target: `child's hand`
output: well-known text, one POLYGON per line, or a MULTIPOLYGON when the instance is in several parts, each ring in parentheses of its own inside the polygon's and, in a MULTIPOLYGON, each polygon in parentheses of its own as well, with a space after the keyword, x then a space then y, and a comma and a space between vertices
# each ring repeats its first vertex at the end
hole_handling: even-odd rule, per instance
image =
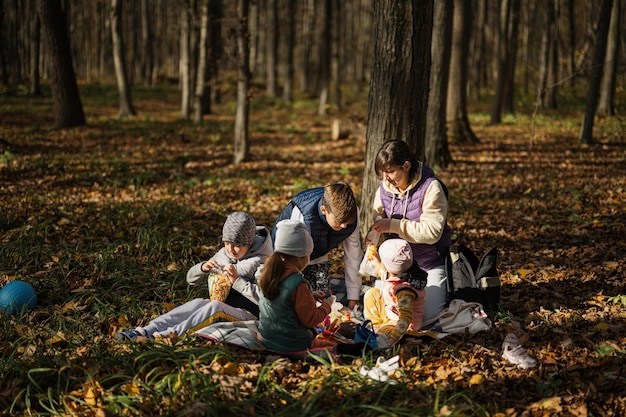
POLYGON ((234 283, 239 277, 239 275, 235 265, 233 264, 229 264, 224 267, 223 271, 229 279, 231 283, 234 283))
POLYGON ((201 270, 204 272, 208 272, 212 269, 215 268, 217 268, 221 270, 221 266, 214 260, 208 260, 201 265, 201 270))
POLYGON ((317 291, 313 291, 313 296, 316 301, 323 301, 325 298, 325 294, 324 292, 320 290, 315 290, 317 291))
POLYGON ((329 297, 325 298, 324 303, 328 304, 332 307, 336 300, 336 296, 334 295, 330 295, 329 297))

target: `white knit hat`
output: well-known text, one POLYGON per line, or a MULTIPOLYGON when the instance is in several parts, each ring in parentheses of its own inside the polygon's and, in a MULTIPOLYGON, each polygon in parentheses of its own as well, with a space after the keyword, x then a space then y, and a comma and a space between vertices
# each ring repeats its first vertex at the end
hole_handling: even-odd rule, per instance
POLYGON ((222 241, 232 243, 238 246, 250 247, 253 243, 256 232, 256 224, 253 217, 247 213, 238 211, 240 212, 232 212, 227 218, 223 226, 222 237, 222 241))
POLYGON ((312 252, 314 247, 314 243, 306 225, 296 220, 287 219, 281 221, 276 225, 277 229, 274 244, 274 250, 282 254, 300 257, 309 256, 312 252))
POLYGON ((413 255, 412 250, 408 242, 402 239, 390 239, 384 241, 379 247, 378 251, 381 262, 387 271, 395 274, 399 274, 405 272, 412 266, 413 260, 413 255))

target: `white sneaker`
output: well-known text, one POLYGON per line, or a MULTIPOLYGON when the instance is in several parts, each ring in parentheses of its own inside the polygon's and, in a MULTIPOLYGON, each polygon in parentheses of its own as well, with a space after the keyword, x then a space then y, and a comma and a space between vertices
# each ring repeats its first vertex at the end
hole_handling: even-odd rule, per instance
POLYGON ((524 347, 519 344, 519 340, 513 333, 509 333, 505 339, 502 346, 503 350, 502 357, 522 369, 534 368, 537 364, 537 361, 527 353, 524 347))

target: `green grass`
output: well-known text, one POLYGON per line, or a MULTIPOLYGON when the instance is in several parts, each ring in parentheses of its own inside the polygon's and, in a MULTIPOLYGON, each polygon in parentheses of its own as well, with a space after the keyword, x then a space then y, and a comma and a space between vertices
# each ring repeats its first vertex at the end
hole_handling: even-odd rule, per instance
MULTIPOLYGON (((619 193, 609 177, 583 187, 565 182, 575 174, 585 178, 575 134, 581 108, 568 101, 568 112, 539 112, 535 121, 543 151, 528 155, 532 109, 521 109, 518 115, 505 117, 503 126, 489 126, 487 112, 471 113, 472 123, 485 139, 484 145, 454 151, 459 164, 442 173, 450 189, 451 218, 457 222, 457 237, 503 247, 502 276, 513 277, 522 266, 537 261, 532 282, 515 287, 521 299, 493 318, 498 331, 480 340, 493 351, 469 352, 477 339, 453 339, 449 344, 427 343, 407 346, 384 355, 402 354, 409 359, 396 377, 400 384, 382 384, 361 376, 360 366, 373 366, 376 359, 371 353, 342 365, 288 360, 188 337, 157 343, 119 345, 111 339, 118 330, 140 325, 193 297, 205 296, 206 288, 189 288, 184 277, 188 268, 218 250, 223 219, 234 209, 251 211, 259 223, 269 227, 290 196, 303 189, 341 178, 360 188, 363 150, 355 138, 331 144, 322 133, 329 120, 316 116, 316 102, 301 96, 292 104, 257 96, 251 123, 252 161, 231 167, 233 106, 226 102, 200 125, 179 119, 176 87, 132 87, 139 116, 121 121, 116 119, 116 94, 113 86, 80 85, 89 127, 53 132, 49 93, 44 87, 44 97, 0 96, 4 124, 0 155, 0 282, 23 279, 37 288, 38 304, 34 312, 0 317, 0 415, 146 415, 373 416, 490 416, 509 408, 525 413, 546 394, 567 397, 582 390, 578 385, 568 385, 563 374, 584 368, 580 363, 549 365, 531 376, 505 372, 498 363, 498 333, 511 326, 521 326, 550 341, 538 347, 551 353, 552 331, 560 325, 551 309, 554 291, 539 280, 542 266, 550 273, 575 277, 575 282, 566 282, 558 291, 586 286, 583 291, 607 294, 609 307, 624 306, 624 290, 592 287, 590 276, 606 282, 610 273, 594 267, 604 261, 577 253, 577 229, 606 237, 605 227, 619 227, 619 193), (430 382, 443 358, 463 371, 430 382), (466 380, 475 373, 489 376, 483 385, 471 386, 466 380), (504 399, 498 396, 512 390, 528 398, 504 399), (542 307, 541 314, 528 314, 526 302, 542 307), (573 247, 558 251, 563 240, 573 247)), ((598 120, 595 132, 609 150, 590 148, 586 156, 623 165, 624 120, 614 118, 598 120)), ((366 116, 363 102, 354 91, 346 91, 346 114, 331 108, 331 116, 344 117, 360 105, 357 115, 366 116)), ((605 363, 623 358, 623 352, 598 341, 591 355, 600 355, 605 363)), ((570 319, 577 327, 571 334, 593 334, 595 323, 570 319)), ((570 316, 583 317, 586 311, 569 309, 570 316)))

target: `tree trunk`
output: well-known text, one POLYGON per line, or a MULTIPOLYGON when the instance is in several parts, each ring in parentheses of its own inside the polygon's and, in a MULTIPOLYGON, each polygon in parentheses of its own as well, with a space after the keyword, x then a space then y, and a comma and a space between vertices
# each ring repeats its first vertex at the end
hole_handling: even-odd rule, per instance
POLYGON ((552 74, 554 62, 555 35, 554 31, 555 23, 555 17, 554 0, 549 0, 545 2, 546 9, 541 44, 541 53, 539 73, 539 81, 537 87, 537 104, 538 108, 551 109, 556 108, 556 86, 552 81, 552 74))
POLYGON ((248 89, 250 80, 249 61, 249 56, 250 52, 249 45, 248 20, 249 10, 249 0, 238 0, 237 13, 238 22, 237 31, 237 42, 238 48, 237 52, 238 72, 237 95, 237 106, 235 119, 234 136, 234 150, 233 163, 236 164, 245 161, 249 158, 248 124, 249 114, 249 100, 248 89))
POLYGON ((124 54, 125 50, 121 26, 122 1, 118 0, 111 0, 111 6, 110 13, 113 53, 113 59, 115 67, 115 71, 119 96, 119 108, 118 117, 122 118, 135 114, 132 104, 131 95, 128 80, 124 54))
POLYGON ((285 101, 289 103, 293 101, 294 69, 294 57, 295 41, 296 19, 294 18, 296 15, 296 0, 286 0, 287 4, 287 13, 289 20, 288 19, 286 38, 286 46, 285 48, 286 52, 285 75, 283 83, 283 87, 282 96, 285 101))
POLYGON ((184 119, 189 119, 191 106, 191 90, 190 63, 191 59, 190 54, 190 27, 189 0, 183 2, 180 19, 180 54, 179 65, 181 96, 181 117, 184 119))
MULTIPOLYGON (((479 101, 481 90, 486 84, 488 63, 485 36, 487 21, 487 0, 478 0, 476 8, 478 12, 476 18, 474 35, 471 40, 471 48, 470 61, 469 65, 471 69, 468 76, 470 93, 474 100, 479 101)), ((452 9, 448 13, 452 14, 452 9)))
POLYGON ((276 74, 277 70, 278 27, 277 20, 277 0, 267 0, 266 17, 266 39, 265 59, 266 67, 266 95, 271 98, 277 97, 277 78, 276 74))
POLYGON ((505 65, 505 79, 503 96, 502 109, 503 113, 511 114, 515 114, 515 75, 517 71, 516 65, 517 61, 518 45, 518 38, 520 14, 521 5, 520 4, 520 0, 511 0, 512 4, 510 30, 507 34, 508 41, 507 56, 507 65, 505 65))
POLYGON ((85 118, 73 66, 65 17, 59 0, 37 0, 37 8, 43 32, 46 47, 50 61, 49 68, 53 99, 53 106, 56 128, 65 128, 86 125, 85 118))
POLYGON ((454 0, 453 23, 449 78, 446 117, 447 121, 449 138, 458 142, 479 142, 471 128, 467 114, 467 94, 466 90, 467 84, 467 70, 469 42, 471 31, 472 12, 470 3, 463 0, 454 0))
POLYGON ((332 27, 336 28, 331 33, 331 64, 332 74, 331 78, 333 87, 333 93, 335 106, 338 111, 341 111, 342 107, 341 82, 341 76, 340 51, 342 51, 341 33, 344 32, 340 29, 346 27, 343 19, 342 4, 345 3, 335 1, 331 3, 332 11, 332 27))
POLYGON ((210 90, 210 99, 206 102, 207 106, 204 114, 211 114, 212 105, 219 103, 221 100, 221 92, 219 80, 220 73, 219 71, 222 58, 223 41, 221 33, 222 29, 223 9, 222 0, 209 0, 209 11, 210 15, 209 19, 210 29, 210 59, 208 63, 208 67, 210 90))
POLYGON ((322 34, 319 46, 320 50, 320 57, 319 61, 320 67, 320 91, 317 114, 321 116, 325 115, 328 102, 330 83, 331 49, 331 33, 332 7, 331 0, 324 0, 322 28, 322 34))
POLYGON ((209 16, 209 0, 201 0, 200 25, 200 36, 198 44, 198 54, 197 75, 194 98, 194 123, 201 123, 204 114, 204 110, 206 107, 204 103, 207 99, 206 77, 207 73, 207 58, 208 38, 209 16))
POLYGON ((374 168, 374 159, 382 143, 389 139, 401 139, 407 141, 420 160, 424 158, 425 129, 431 62, 431 41, 433 21, 433 0, 403 0, 390 2, 386 0, 375 0, 374 5, 375 33, 373 63, 368 104, 368 123, 366 135, 366 152, 360 210, 361 232, 364 237, 373 220, 372 203, 378 184, 374 168))
POLYGON ((30 58, 31 66, 30 89, 30 94, 34 96, 40 96, 42 93, 40 83, 40 64, 39 66, 40 56, 41 27, 39 18, 36 13, 33 19, 34 26, 31 32, 31 54, 30 58))
POLYGON ((432 60, 430 78, 430 90, 427 113, 426 125, 425 162, 435 168, 443 168, 453 161, 448 146, 446 127, 446 111, 448 76, 449 72, 452 25, 452 0, 436 0, 434 4, 434 12, 433 31, 431 49, 432 60))
POLYGON ((514 82, 515 62, 515 58, 517 51, 517 28, 519 16, 519 0, 505 0, 501 2, 501 9, 499 43, 496 59, 498 64, 497 82, 491 112, 490 124, 500 124, 502 120, 502 113, 507 109, 513 114, 513 98, 512 100, 514 82))
POLYGON ((597 111, 598 116, 615 116, 615 107, 614 103, 617 67, 619 54, 619 37, 621 25, 621 0, 612 0, 614 1, 611 15, 604 68, 600 90, 600 96, 597 111))
POLYGON ((154 63, 153 44, 153 38, 148 0, 141 0, 141 54, 142 58, 141 67, 141 76, 143 84, 152 84, 152 75, 154 63))
POLYGON ((607 46, 607 40, 611 17, 611 12, 613 5, 613 0, 603 0, 599 19, 597 39, 595 47, 594 59, 592 71, 592 75, 585 113, 583 119, 579 141, 580 144, 591 144, 595 142, 593 138, 593 127, 595 114, 599 96, 599 92, 607 46))

